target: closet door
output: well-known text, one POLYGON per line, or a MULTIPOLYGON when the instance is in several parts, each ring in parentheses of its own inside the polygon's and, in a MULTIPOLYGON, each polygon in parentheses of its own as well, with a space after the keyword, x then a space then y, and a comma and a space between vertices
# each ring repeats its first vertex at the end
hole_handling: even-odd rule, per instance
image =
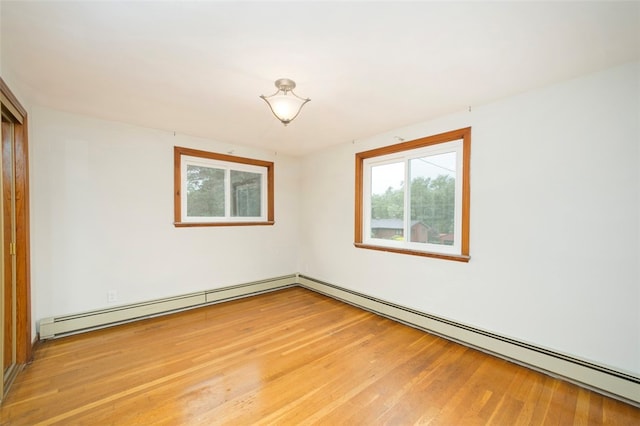
POLYGON ((0 77, 0 102, 2 122, 0 135, 2 160, 0 166, 0 229, 2 234, 0 238, 0 322, 0 362, 3 374, 0 383, 0 399, 4 398, 11 384, 21 369, 31 358, 30 274, 28 156, 27 133, 27 113, 0 77))
POLYGON ((16 210, 15 193, 14 152, 15 140, 14 125, 10 120, 10 116, 3 111, 2 118, 2 218, 1 217, 3 239, 2 250, 2 293, 3 297, 2 310, 3 331, 2 338, 3 384, 5 388, 17 375, 16 328, 17 320, 16 305, 15 238, 16 234, 15 215, 16 210))

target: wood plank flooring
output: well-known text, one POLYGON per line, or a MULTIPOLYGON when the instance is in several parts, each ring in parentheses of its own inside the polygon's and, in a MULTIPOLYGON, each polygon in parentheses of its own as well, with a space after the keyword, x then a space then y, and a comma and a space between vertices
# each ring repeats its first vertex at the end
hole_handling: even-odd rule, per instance
POLYGON ((47 342, 36 348, 35 361, 20 374, 0 410, 0 425, 243 425, 266 424, 291 425, 403 425, 420 424, 443 425, 600 425, 640 425, 640 409, 632 406, 431 335, 298 287, 47 342))

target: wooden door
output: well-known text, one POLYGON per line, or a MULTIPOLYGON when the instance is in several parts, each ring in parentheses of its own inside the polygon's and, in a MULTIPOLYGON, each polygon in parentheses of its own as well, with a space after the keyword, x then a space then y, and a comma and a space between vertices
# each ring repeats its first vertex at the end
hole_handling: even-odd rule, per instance
POLYGON ((2 114, 2 199, 2 204, 3 262, 3 307, 3 336, 2 340, 3 352, 3 375, 5 384, 15 375, 16 363, 15 339, 16 327, 15 290, 16 286, 15 277, 15 258, 14 254, 15 240, 15 201, 14 156, 14 127, 8 116, 2 114))
POLYGON ((0 313, 0 353, 3 375, 0 381, 0 398, 4 397, 16 375, 31 357, 30 273, 28 180, 27 117, 25 110, 0 78, 0 101, 2 121, 1 130, 1 150, 2 160, 0 164, 0 229, 2 233, 0 251, 0 313))

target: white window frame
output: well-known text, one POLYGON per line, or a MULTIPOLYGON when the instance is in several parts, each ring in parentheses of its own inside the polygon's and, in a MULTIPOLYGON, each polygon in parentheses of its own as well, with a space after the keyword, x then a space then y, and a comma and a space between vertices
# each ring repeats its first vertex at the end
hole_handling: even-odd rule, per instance
POLYGON ((266 208, 266 199, 267 191, 266 187, 267 177, 267 167, 242 164, 217 160, 208 159, 200 157, 182 156, 181 163, 182 188, 186 188, 187 184, 187 169, 189 165, 194 166, 212 168, 224 170, 224 181, 225 197, 224 202, 225 212, 224 216, 189 216, 187 208, 188 196, 187 191, 182 191, 181 198, 182 211, 185 212, 182 218, 182 222, 228 222, 267 221, 266 208), (231 216, 231 202, 232 194, 231 181, 230 177, 231 171, 249 172, 261 175, 260 196, 260 210, 262 214, 259 216, 231 216))
POLYGON ((174 147, 174 213, 175 219, 174 223, 175 227, 188 226, 226 226, 249 225, 274 225, 274 179, 273 174, 274 164, 271 162, 179 147, 174 147), (225 171, 225 216, 188 216, 187 203, 187 169, 189 165, 221 169, 225 171), (231 216, 231 203, 232 199, 230 175, 232 171, 257 173, 261 175, 260 198, 260 216, 231 216))
POLYGON ((356 195, 355 218, 355 238, 354 245, 359 248, 363 248, 467 262, 469 261, 469 232, 470 188, 469 180, 471 128, 465 128, 441 134, 358 153, 356 155, 356 195), (453 245, 413 242, 409 241, 411 220, 410 195, 411 188, 409 164, 411 160, 451 152, 456 152, 455 204, 454 221, 454 238, 453 245), (371 237, 372 207, 371 196, 372 170, 375 166, 404 162, 404 212, 403 223, 405 240, 402 241, 371 237))
POLYGON ((363 216, 363 240, 364 244, 383 246, 394 248, 448 254, 461 254, 462 218, 462 190, 463 140, 458 140, 440 144, 372 158, 364 160, 363 178, 363 188, 364 192, 363 203, 364 207, 363 216), (412 242, 408 240, 411 224, 411 204, 410 194, 411 190, 410 167, 410 160, 428 157, 452 152, 456 152, 456 165, 454 211, 454 245, 446 245, 412 242), (371 237, 370 233, 371 227, 371 184, 372 180, 371 175, 373 167, 395 163, 404 163, 404 212, 403 223, 405 240, 393 240, 371 237))

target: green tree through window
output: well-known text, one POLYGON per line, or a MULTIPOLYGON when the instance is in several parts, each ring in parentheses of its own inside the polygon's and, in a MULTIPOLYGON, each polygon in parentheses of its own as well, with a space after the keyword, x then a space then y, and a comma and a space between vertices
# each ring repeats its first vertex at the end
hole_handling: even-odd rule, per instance
POLYGON ((187 170, 187 214, 191 217, 222 217, 225 213, 225 170, 200 166, 188 165, 187 170))

